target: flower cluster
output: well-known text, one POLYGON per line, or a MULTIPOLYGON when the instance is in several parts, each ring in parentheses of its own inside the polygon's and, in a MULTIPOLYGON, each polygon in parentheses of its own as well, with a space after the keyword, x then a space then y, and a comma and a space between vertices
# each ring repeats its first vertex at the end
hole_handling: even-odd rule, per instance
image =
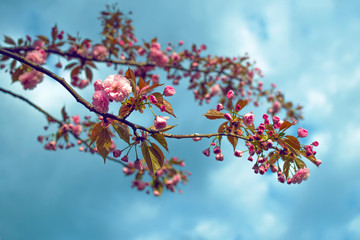
POLYGON ((105 79, 104 83, 100 80, 95 81, 94 86, 95 91, 93 95, 93 105, 96 110, 102 113, 108 112, 109 102, 113 101, 120 102, 126 99, 130 94, 132 90, 129 80, 125 77, 121 75, 116 74, 114 75, 110 75, 105 79))

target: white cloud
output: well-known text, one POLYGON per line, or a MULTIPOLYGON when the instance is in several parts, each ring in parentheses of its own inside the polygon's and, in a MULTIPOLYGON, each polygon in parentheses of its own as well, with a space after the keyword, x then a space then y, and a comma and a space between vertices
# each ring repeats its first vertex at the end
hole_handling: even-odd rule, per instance
POLYGON ((194 227, 192 235, 198 238, 209 240, 226 239, 233 239, 234 237, 234 231, 231 231, 227 225, 218 221, 214 220, 203 220, 205 221, 201 221, 194 227))
POLYGON ((318 117, 326 117, 330 115, 332 113, 333 107, 332 103, 325 93, 322 92, 318 90, 310 90, 307 92, 307 96, 306 111, 309 113, 306 115, 310 116, 314 114, 318 117))
POLYGON ((347 227, 348 231, 352 233, 357 238, 355 239, 359 239, 360 237, 360 215, 357 216, 350 221, 347 227))

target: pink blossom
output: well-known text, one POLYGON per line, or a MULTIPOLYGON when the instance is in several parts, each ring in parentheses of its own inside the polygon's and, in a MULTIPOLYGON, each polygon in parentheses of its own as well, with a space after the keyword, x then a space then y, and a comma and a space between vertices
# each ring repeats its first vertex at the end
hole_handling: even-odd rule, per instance
POLYGON ((157 100, 155 96, 154 95, 150 95, 148 98, 149 100, 152 104, 156 104, 157 102, 157 100))
POLYGON ((160 82, 159 81, 159 75, 155 74, 154 73, 151 77, 151 78, 153 82, 153 84, 160 82))
POLYGON ((220 102, 216 107, 216 110, 219 111, 223 110, 223 106, 220 102))
POLYGON ((90 80, 88 79, 84 79, 80 81, 77 85, 77 87, 79 87, 81 89, 85 88, 90 82, 90 80))
MULTIPOLYGON (((199 137, 194 137, 192 138, 194 142, 195 141, 196 142, 201 140, 203 138, 199 137)), ((196 133, 195 132, 195 134, 196 134, 196 133)))
POLYGON ((101 90, 102 91, 95 91, 93 95, 93 101, 92 103, 95 109, 100 112, 103 113, 107 113, 108 111, 109 101, 105 92, 101 90))
POLYGON ((163 92, 163 95, 166 96, 173 96, 175 94, 175 90, 174 88, 170 86, 166 86, 163 92))
POLYGON ((178 63, 180 59, 180 57, 177 53, 173 52, 170 56, 170 60, 171 59, 173 63, 178 63))
POLYGON ((132 88, 128 79, 121 75, 115 74, 113 75, 109 75, 105 80, 103 85, 104 87, 104 91, 107 95, 110 100, 113 100, 117 102, 121 102, 122 101, 129 96, 132 90, 132 88))
POLYGON ((168 63, 169 59, 161 50, 160 52, 160 44, 158 43, 153 43, 151 46, 149 54, 149 60, 160 66, 164 66, 168 63))
POLYGON ((273 113, 276 113, 280 111, 281 106, 282 106, 280 102, 276 101, 273 103, 272 110, 273 108, 273 113))
POLYGON ((250 125, 253 124, 254 120, 254 115, 250 113, 248 113, 244 115, 243 118, 244 122, 246 125, 250 125))
POLYGON ((302 138, 306 137, 308 135, 308 131, 307 130, 300 127, 297 132, 299 137, 302 138))
POLYGON ((30 61, 40 65, 45 63, 46 61, 46 54, 44 50, 42 49, 38 49, 40 50, 35 50, 27 52, 27 53, 25 58, 30 61))
POLYGON ((167 119, 169 119, 169 117, 156 116, 155 120, 154 121, 154 125, 157 130, 160 130, 166 127, 167 125, 167 119))
POLYGON ((145 53, 145 49, 141 47, 139 49, 138 47, 138 52, 139 56, 143 56, 145 53))
POLYGON ((109 53, 108 49, 105 46, 101 45, 94 45, 91 53, 92 57, 98 60, 104 60, 108 57, 109 53))
POLYGON ((297 184, 295 183, 299 184, 303 181, 307 180, 310 175, 310 172, 308 168, 303 168, 299 170, 298 170, 292 178, 292 183, 297 184))
POLYGON ((238 157, 242 157, 243 156, 243 152, 240 150, 236 150, 234 153, 235 156, 238 157))
POLYGON ((80 125, 75 125, 77 126, 73 126, 72 129, 71 128, 73 134, 77 136, 80 135, 81 131, 82 133, 82 126, 80 125))
POLYGON ((35 70, 31 70, 30 72, 26 72, 22 74, 19 76, 19 80, 23 86, 24 89, 31 89, 35 88, 38 83, 42 82, 44 75, 44 74, 40 72, 35 70))
POLYGON ((94 83, 94 90, 96 91, 100 91, 104 89, 103 82, 100 80, 96 80, 94 83))
POLYGON ((221 88, 219 84, 215 84, 211 87, 210 91, 210 95, 212 96, 216 95, 220 92, 221 88))
POLYGON ((234 97, 234 92, 231 90, 229 90, 227 94, 227 98, 229 99, 233 99, 234 97))

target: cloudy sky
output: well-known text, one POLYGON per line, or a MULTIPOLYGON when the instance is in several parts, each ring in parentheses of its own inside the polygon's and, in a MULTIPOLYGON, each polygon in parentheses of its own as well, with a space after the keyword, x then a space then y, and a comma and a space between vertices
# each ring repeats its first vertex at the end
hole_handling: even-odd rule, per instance
MULTIPOLYGON (((234 159, 230 147, 225 145, 225 159, 223 163, 203 156, 201 152, 209 143, 205 140, 195 143, 190 140, 173 140, 170 146, 171 156, 177 156, 186 161, 186 169, 192 172, 189 183, 182 187, 183 194, 166 193, 160 198, 130 189, 131 179, 124 177, 120 165, 110 162, 104 165, 101 159, 75 150, 51 152, 45 151, 36 141, 37 136, 44 133, 43 126, 47 123, 42 115, 8 95, 0 94, 0 239, 125 239, 148 240, 185 239, 228 239, 239 240, 264 239, 360 239, 360 177, 358 173, 360 166, 358 146, 360 141, 359 113, 360 67, 360 46, 358 42, 360 35, 360 4, 356 1, 323 0, 313 1, 308 0, 250 1, 217 1, 213 0, 153 1, 138 0, 117 2, 124 12, 133 11, 135 33, 139 39, 151 39, 156 35, 161 43, 184 41, 186 46, 205 43, 210 54, 236 56, 247 52, 263 71, 266 87, 274 81, 286 94, 287 99, 304 106, 304 120, 299 124, 310 132, 307 143, 319 140, 318 157, 324 163, 318 168, 309 164, 311 175, 309 180, 299 185, 286 185, 278 183, 274 175, 259 176, 252 173, 250 163, 245 159, 234 159)), ((0 34, 16 38, 31 35, 48 34, 55 23, 66 32, 99 39, 100 27, 96 18, 105 5, 99 1, 18 1, 2 0, 0 11, 0 34)), ((11 85, 9 76, 0 71, 1 86, 24 95, 56 116, 60 116, 60 108, 65 105, 70 114, 88 114, 71 97, 68 93, 48 78, 33 91, 24 91, 18 83, 11 85)), ((200 116, 210 107, 214 107, 216 102, 200 107, 193 104, 192 94, 186 91, 185 84, 176 89, 177 93, 171 101, 179 119, 170 119, 171 123, 179 124, 175 132, 189 133, 194 132, 204 133, 216 131, 216 123, 210 123, 200 116)), ((101 67, 94 77, 103 79, 111 72, 101 67)), ((86 99, 91 100, 91 88, 80 92, 86 99)), ((58 59, 50 59, 46 67, 53 69, 58 59)), ((152 122, 150 117, 135 121, 145 125, 152 122)), ((256 109, 257 116, 265 109, 256 109)), ((59 72, 66 77, 68 73, 59 72)))

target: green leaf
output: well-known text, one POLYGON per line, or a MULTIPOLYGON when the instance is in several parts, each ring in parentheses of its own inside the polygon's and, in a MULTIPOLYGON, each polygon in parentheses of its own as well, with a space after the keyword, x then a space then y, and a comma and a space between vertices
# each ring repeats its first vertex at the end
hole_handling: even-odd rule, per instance
POLYGON ((111 139, 110 134, 108 128, 103 128, 101 131, 96 143, 99 154, 103 157, 104 161, 105 164, 106 162, 106 158, 110 151, 111 143, 111 139))
POLYGON ((152 134, 151 133, 151 137, 155 139, 163 148, 164 146, 164 150, 165 148, 167 152, 169 152, 167 142, 164 136, 160 134, 156 133, 152 134))
POLYGON ((214 109, 211 109, 205 114, 202 115, 209 119, 214 120, 212 119, 217 119, 224 118, 224 113, 221 112, 214 109))
POLYGON ((302 168, 306 168, 306 164, 300 159, 296 158, 295 161, 296 164, 299 169, 302 168))
POLYGON ((285 161, 283 167, 283 173, 285 174, 286 180, 288 177, 289 172, 290 162, 289 161, 285 161))
POLYGON ((128 126, 123 124, 123 123, 116 121, 114 121, 111 123, 115 130, 118 134, 120 138, 126 142, 128 144, 130 144, 130 135, 128 126))
MULTIPOLYGON (((154 143, 150 143, 151 145, 151 147, 149 148, 151 152, 156 158, 160 166, 160 168, 163 166, 164 162, 164 158, 165 158, 163 153, 159 147, 154 143)), ((154 170, 155 172, 158 170, 154 170)))
POLYGON ((153 169, 152 159, 150 155, 149 149, 147 144, 144 140, 141 144, 141 148, 142 154, 149 169, 151 173, 154 173, 154 167, 153 169))

